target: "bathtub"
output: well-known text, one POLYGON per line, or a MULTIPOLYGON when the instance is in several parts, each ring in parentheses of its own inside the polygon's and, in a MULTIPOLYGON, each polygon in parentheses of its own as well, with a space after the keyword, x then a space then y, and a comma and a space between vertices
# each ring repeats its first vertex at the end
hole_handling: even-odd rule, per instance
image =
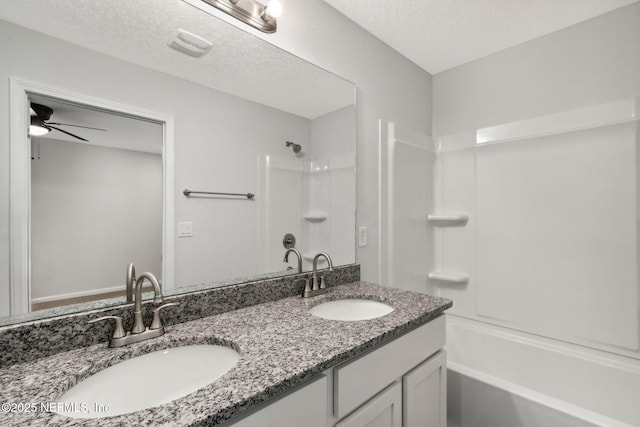
POLYGON ((640 365, 636 360, 580 347, 453 315, 447 315, 448 413, 448 427, 635 427, 640 426, 640 365))

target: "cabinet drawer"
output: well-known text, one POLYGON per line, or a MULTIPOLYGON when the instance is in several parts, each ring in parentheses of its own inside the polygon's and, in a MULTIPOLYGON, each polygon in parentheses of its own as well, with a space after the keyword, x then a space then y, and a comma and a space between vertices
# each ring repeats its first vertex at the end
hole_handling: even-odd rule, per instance
POLYGON ((334 383, 334 415, 339 419, 348 414, 383 389, 443 347, 445 342, 445 324, 444 315, 428 323, 353 361, 337 367, 333 369, 334 383))

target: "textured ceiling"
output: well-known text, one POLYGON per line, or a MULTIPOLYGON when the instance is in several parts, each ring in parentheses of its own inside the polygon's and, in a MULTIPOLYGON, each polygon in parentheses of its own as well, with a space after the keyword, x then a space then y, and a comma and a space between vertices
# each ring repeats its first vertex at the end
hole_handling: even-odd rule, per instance
POLYGON ((0 19, 11 22, 78 45, 163 72, 288 112, 311 119, 351 104, 354 100, 354 85, 264 41, 180 0, 108 0, 2 0, 0 19), (212 50, 201 58, 194 58, 170 49, 168 45, 176 36, 179 29, 183 29, 209 40, 213 45, 212 50))
MULTIPOLYGON (((353 103, 353 85, 207 13, 181 0, 2 0, 0 18, 85 47, 304 117, 313 118, 353 103), (213 50, 201 58, 193 58, 167 48, 179 29, 190 31, 213 43, 213 50)), ((423 68, 433 74, 487 55, 640 0, 324 0, 423 68)), ((323 30, 310 25, 305 34, 323 30)), ((188 0, 206 8, 203 2, 188 0)), ((286 10, 282 24, 286 23, 286 10)))
POLYGON ((610 11, 633 3, 639 0, 392 0, 323 0, 424 69, 432 74, 440 72, 567 27, 610 11))

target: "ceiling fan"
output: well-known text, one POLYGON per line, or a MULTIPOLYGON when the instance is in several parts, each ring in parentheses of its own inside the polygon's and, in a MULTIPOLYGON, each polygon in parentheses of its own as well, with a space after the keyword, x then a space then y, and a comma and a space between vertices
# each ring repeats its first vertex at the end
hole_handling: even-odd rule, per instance
POLYGON ((29 134, 33 136, 42 136, 53 130, 58 131, 80 140, 87 142, 89 142, 89 140, 62 129, 56 126, 68 126, 103 131, 107 131, 104 129, 70 124, 51 122, 48 121, 53 113, 53 109, 44 105, 30 102, 31 112, 29 134))

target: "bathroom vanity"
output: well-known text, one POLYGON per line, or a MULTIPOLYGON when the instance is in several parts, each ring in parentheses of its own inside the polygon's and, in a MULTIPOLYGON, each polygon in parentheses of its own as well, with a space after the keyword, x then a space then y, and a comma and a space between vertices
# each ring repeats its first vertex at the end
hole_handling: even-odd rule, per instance
MULTIPOLYGON (((422 294, 357 281, 332 287, 326 294, 312 298, 289 296, 176 324, 169 316, 164 336, 119 348, 107 348, 106 342, 12 363, 5 363, 0 375, 2 402, 15 403, 57 402, 67 390, 94 374, 119 363, 154 351, 196 344, 215 344, 230 347, 240 354, 237 364, 217 380, 194 392, 164 404, 126 414, 89 419, 69 417, 42 410, 4 412, 0 414, 0 425, 177 425, 192 426, 217 425, 245 427, 250 426, 402 426, 424 425, 444 427, 446 422, 445 395, 444 318, 440 315, 451 306, 451 301, 422 294), (369 320, 345 321, 329 320, 312 315, 310 309, 324 302, 354 298, 382 302, 393 307, 392 313, 369 320)), ((0 340, 11 334, 10 328, 1 328, 0 340)), ((79 323, 74 329, 77 333, 90 327, 79 323)), ((246 292, 249 285, 236 286, 236 292, 246 292)), ((7 340, 3 340, 3 351, 8 348, 7 340)), ((87 416, 80 411, 73 416, 87 416)), ((96 317, 101 313, 88 313, 96 317)))
POLYGON ((307 426, 312 427, 358 427, 369 426, 410 427, 415 426, 446 427, 446 359, 444 349, 444 318, 440 317, 383 346, 328 370, 302 387, 256 411, 240 421, 233 420, 226 425, 240 427, 278 426, 285 427, 307 426))

